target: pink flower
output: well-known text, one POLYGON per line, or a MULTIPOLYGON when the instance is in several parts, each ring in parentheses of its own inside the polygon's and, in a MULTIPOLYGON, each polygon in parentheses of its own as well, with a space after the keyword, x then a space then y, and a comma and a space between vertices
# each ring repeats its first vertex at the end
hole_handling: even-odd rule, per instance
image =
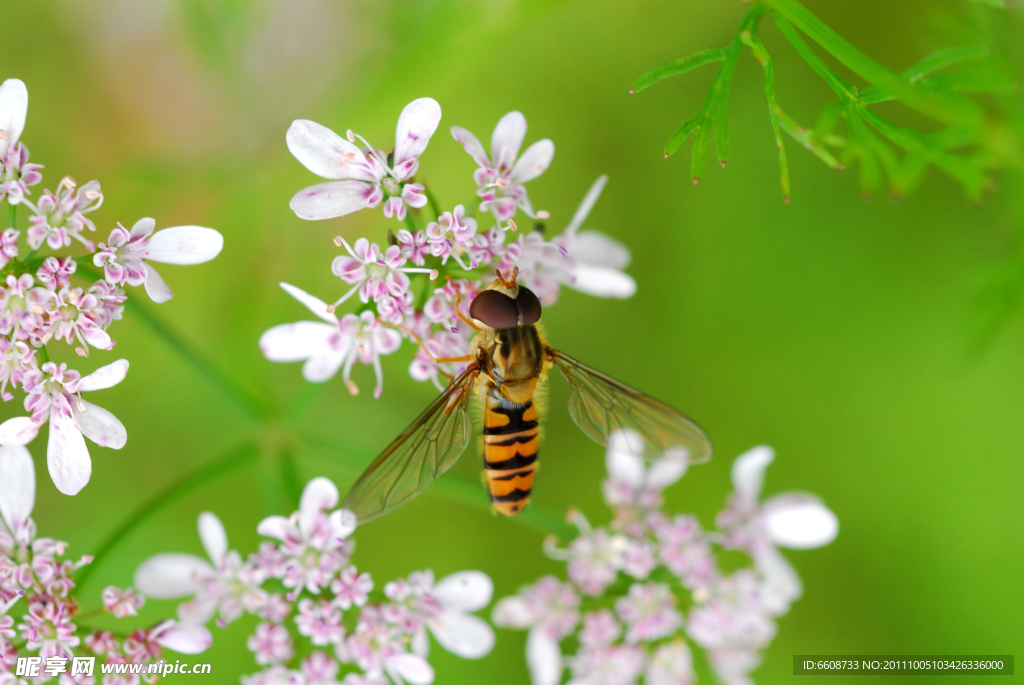
POLYGON ((305 685, 337 685, 336 677, 340 668, 337 662, 321 651, 313 651, 301 664, 301 671, 305 679, 305 685))
POLYGON ((775 635, 776 626, 764 609, 762 591, 756 575, 750 570, 740 570, 729 576, 719 579, 709 592, 706 601, 692 609, 688 618, 686 629, 691 638, 706 649, 760 649, 767 645, 775 635))
POLYGON ((262 520, 256 529, 259 534, 277 539, 282 543, 280 549, 285 557, 274 575, 281 578, 286 588, 294 588, 299 592, 304 588, 315 595, 329 585, 335 574, 347 564, 350 547, 345 540, 355 529, 354 521, 344 520, 342 510, 326 513, 338 504, 339 495, 336 486, 326 478, 319 477, 311 480, 305 487, 300 502, 300 510, 290 518, 275 515, 262 520))
POLYGON ((90 253, 96 249, 93 242, 83 237, 81 232, 86 228, 95 232, 95 224, 84 215, 99 208, 103 202, 103 195, 98 181, 93 180, 78 188, 72 178, 64 177, 54 192, 46 191, 35 205, 26 198, 22 198, 21 203, 29 207, 33 213, 29 218, 30 225, 27 231, 27 241, 31 249, 36 250, 40 249, 44 243, 54 250, 70 246, 72 238, 83 244, 90 253))
POLYGON ((374 608, 368 607, 362 611, 355 630, 345 641, 345 652, 347 659, 353 662, 371 678, 387 675, 397 683, 407 682, 411 685, 430 685, 434 679, 434 671, 424 658, 408 651, 401 631, 389 623, 374 608))
POLYGON ((678 639, 658 646, 651 657, 645 676, 645 685, 690 685, 696 681, 696 675, 693 669, 691 652, 683 639, 678 639))
POLYGON ((707 587, 717 576, 717 566, 708 540, 698 520, 694 516, 678 515, 673 520, 667 520, 662 517, 652 517, 652 527, 658 540, 658 556, 660 561, 679 578, 688 589, 695 590, 707 587))
POLYGON ((583 647, 578 655, 568 659, 573 676, 567 685, 634 685, 644 668, 644 653, 642 649, 631 645, 610 645, 597 648, 583 647))
POLYGON ((20 232, 13 228, 6 228, 0 235, 0 268, 6 267, 10 260, 18 257, 18 240, 20 232))
POLYGON ((101 655, 110 652, 116 652, 119 648, 119 644, 114 638, 113 633, 106 631, 95 631, 86 637, 84 641, 87 647, 95 653, 101 655))
POLYGON ((626 642, 633 644, 642 641, 651 641, 670 636, 683 626, 683 619, 675 607, 676 599, 667 585, 656 583, 636 584, 631 585, 628 595, 618 600, 615 605, 616 612, 627 625, 626 642))
POLYGON ((477 267, 476 259, 471 259, 469 266, 459 257, 463 252, 467 252, 472 246, 472 241, 477 229, 477 222, 471 218, 464 218, 464 205, 457 205, 453 212, 444 212, 436 222, 430 222, 427 226, 425 231, 429 249, 431 255, 441 258, 444 265, 450 255, 465 270, 470 270, 477 267))
POLYGON ((526 651, 527 662, 534 685, 557 685, 561 678, 563 662, 558 642, 574 631, 580 619, 579 608, 580 600, 571 584, 563 583, 551 576, 544 576, 533 585, 522 589, 519 594, 504 598, 497 603, 492 615, 492 620, 496 626, 523 629, 529 629, 526 651))
POLYGON ((342 614, 340 609, 324 599, 313 600, 306 597, 300 601, 298 606, 299 612, 295 619, 299 634, 310 637, 312 644, 316 646, 324 646, 341 642, 345 635, 345 630, 342 624, 342 614))
POLYGON ((350 378, 351 370, 356 361, 373 366, 377 381, 373 396, 379 397, 382 391, 383 378, 380 357, 394 352, 401 346, 401 336, 397 330, 384 326, 368 310, 359 315, 347 314, 339 319, 330 310, 327 304, 315 297, 287 283, 280 286, 303 304, 325 323, 306 321, 275 326, 264 333, 260 339, 260 349, 268 360, 282 362, 304 361, 303 375, 309 382, 325 382, 341 370, 346 387, 354 395, 358 393, 358 387, 350 378))
POLYGON ((479 187, 477 193, 482 199, 480 210, 492 212, 499 223, 506 221, 515 215, 517 208, 521 209, 530 217, 537 218, 523 184, 542 174, 550 164, 554 153, 554 145, 548 138, 534 143, 520 157, 519 153, 527 128, 525 117, 520 112, 512 111, 500 119, 492 135, 490 158, 476 137, 466 129, 456 126, 451 129, 454 139, 461 144, 480 167, 474 174, 474 179, 479 187))
POLYGON ((620 625, 611 611, 604 609, 587 613, 583 618, 583 625, 579 635, 580 642, 585 646, 595 648, 603 647, 611 644, 619 638, 622 631, 620 625))
MULTIPOLYGON (((338 237, 350 256, 337 256, 332 263, 332 273, 353 287, 327 309, 331 312, 357 292, 362 302, 367 303, 371 300, 379 304, 386 299, 392 299, 411 302, 413 297, 409 291, 410 281, 406 273, 433 273, 431 269, 404 267, 406 260, 399 245, 390 245, 382 255, 378 246, 363 238, 357 240, 353 249, 344 239, 338 237)), ((403 317, 400 316, 390 323, 400 323, 403 317)))
POLYGON ((294 647, 287 629, 277 624, 261 623, 257 625, 255 633, 248 638, 247 643, 248 649, 254 652, 257 663, 261 665, 278 664, 291 658, 294 653, 294 647))
POLYGON ((27 187, 39 183, 42 177, 39 171, 43 166, 28 163, 29 150, 18 141, 25 125, 28 102, 28 94, 24 83, 18 79, 7 79, 0 87, 0 165, 0 199, 6 198, 11 205, 18 205, 28 193, 27 187))
POLYGON ((334 601, 341 609, 346 610, 354 606, 361 607, 365 605, 368 599, 368 593, 373 590, 374 584, 369 573, 359 573, 355 566, 348 566, 342 570, 338 577, 330 585, 331 592, 335 595, 334 601))
POLYGON ((241 676, 241 681, 242 685, 312 685, 307 680, 303 672, 290 670, 283 666, 276 665, 254 674, 241 676))
POLYGON ((425 231, 419 231, 411 232, 405 229, 400 229, 397 233, 397 240, 402 256, 418 266, 423 266, 425 262, 425 258, 430 254, 430 249, 425 231))
POLYGON ((80 638, 74 635, 76 627, 71 621, 65 603, 43 597, 39 597, 30 602, 28 609, 29 613, 23 616, 24 623, 18 624, 18 628, 21 632, 21 637, 27 641, 26 648, 31 651, 38 650, 43 658, 61 655, 71 656, 74 648, 80 644, 80 638))
POLYGON ((361 138, 349 132, 347 140, 313 121, 295 120, 285 136, 289 150, 310 171, 332 181, 302 189, 291 199, 290 206, 299 218, 314 220, 340 217, 367 207, 374 207, 384 202, 383 210, 386 217, 394 216, 400 221, 405 219, 407 205, 418 209, 427 203, 424 186, 410 182, 418 168, 418 159, 423 153, 441 118, 441 107, 432 98, 420 98, 408 104, 403 110, 398 120, 393 162, 389 165, 388 156, 381 150, 372 147, 361 138), (361 149, 353 143, 358 138, 366 145, 361 149))
POLYGON ((544 550, 547 556, 568 562, 567 574, 570 580, 577 585, 583 594, 599 596, 615 579, 619 570, 623 569, 628 542, 625 536, 609 533, 603 529, 592 529, 584 515, 577 510, 570 510, 568 519, 580 530, 580 536, 571 542, 567 549, 557 548, 550 539, 545 541, 544 550))
POLYGON ((136 594, 131 587, 126 588, 122 590, 114 586, 109 586, 103 590, 101 596, 104 607, 116 617, 121 618, 137 615, 137 611, 144 605, 144 598, 136 594))

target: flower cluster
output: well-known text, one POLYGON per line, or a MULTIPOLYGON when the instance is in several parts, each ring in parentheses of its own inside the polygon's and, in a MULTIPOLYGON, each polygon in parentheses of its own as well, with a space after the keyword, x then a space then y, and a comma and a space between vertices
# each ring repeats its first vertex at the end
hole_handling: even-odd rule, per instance
POLYGON ((299 510, 290 517, 271 516, 258 523, 257 533, 270 539, 246 559, 229 549, 225 529, 214 513, 203 513, 199 518, 199 534, 208 558, 178 553, 160 554, 145 561, 136 571, 134 584, 142 596, 161 599, 187 598, 177 609, 179 626, 201 627, 211 622, 223 628, 247 612, 260 620, 246 644, 263 670, 241 679, 247 685, 334 685, 385 685, 389 679, 397 684, 426 685, 434 681, 434 672, 428 661, 430 635, 450 653, 469 659, 485 657, 494 645, 494 632, 485 621, 471 613, 489 605, 493 589, 489 576, 477 571, 458 572, 436 582, 431 570, 413 573, 407 578, 385 584, 381 593, 369 573, 359 571, 352 563, 354 516, 338 508, 338 490, 330 480, 320 477, 310 481, 302 493, 299 510))
POLYGON ((19 387, 25 392, 24 407, 32 416, 13 418, 0 425, 0 446, 23 446, 34 438, 44 423, 50 423, 46 461, 52 478, 59 491, 74 496, 88 483, 92 464, 84 438, 106 447, 121 449, 128 438, 123 424, 109 412, 82 399, 81 393, 110 387, 123 380, 130 364, 124 358, 84 376, 64 363, 51 362, 47 344, 63 340, 81 357, 88 357, 91 349, 112 350, 116 342, 107 331, 113 322, 122 318, 126 296, 123 285, 143 285, 154 302, 166 302, 173 294, 151 263, 196 264, 215 258, 224 244, 218 231, 196 226, 174 227, 155 232, 155 220, 146 217, 136 222, 130 231, 118 225, 105 243, 96 244, 89 236, 98 229, 88 216, 103 204, 104 197, 98 180, 79 185, 69 176, 62 177, 53 191, 46 190, 34 201, 30 188, 42 182, 41 165, 28 163, 29 151, 20 140, 27 116, 28 94, 24 83, 13 78, 0 85, 0 198, 9 204, 10 225, 0 235, 0 397, 6 402, 15 398, 11 391, 19 387), (24 238, 28 250, 21 252, 21 232, 14 224, 19 205, 30 212, 24 238))
POLYGON ((492 278, 496 269, 518 268, 519 281, 535 292, 544 306, 556 303, 562 285, 599 297, 629 297, 636 291, 635 281, 622 271, 630 261, 629 250, 601 232, 580 230, 608 180, 604 175, 595 182, 564 232, 548 240, 543 222, 550 214, 534 209, 524 185, 544 173, 554 157, 554 144, 548 139, 537 141, 520 154, 527 127, 524 115, 514 111, 501 118, 492 134, 490 156, 476 137, 463 127, 451 127, 451 133, 478 165, 473 177, 477 193, 474 202, 443 209, 423 184, 415 181, 420 159, 441 120, 441 108, 432 98, 420 98, 407 105, 399 116, 393 153, 387 154, 349 130, 344 137, 313 121, 295 120, 285 136, 289 150, 309 170, 329 181, 298 191, 289 205, 301 219, 326 220, 382 205, 384 215, 407 224, 380 244, 363 237, 351 242, 340 235, 333 240, 344 252, 333 259, 330 270, 341 282, 342 294, 329 304, 288 283, 280 285, 321 320, 279 325, 265 332, 259 343, 266 358, 280 362, 304 361, 303 376, 311 382, 325 382, 341 370, 346 385, 353 394, 359 391, 350 374, 356 362, 374 367, 376 377, 375 398, 382 390, 381 358, 398 350, 404 337, 422 343, 409 369, 413 378, 443 387, 440 376, 452 378, 461 368, 439 360, 467 355, 473 330, 465 323, 472 297, 492 278), (536 223, 535 230, 520 232, 514 218, 520 211, 536 223), (362 303, 358 312, 339 315, 337 309, 351 299, 362 303), (429 204, 433 220, 423 216, 429 204))
MULTIPOLYGON (((38 536, 36 526, 31 516, 35 500, 34 464, 26 448, 21 446, 0 447, 0 683, 26 683, 13 675, 19 657, 40 657, 45 665, 32 682, 44 682, 58 676, 60 685, 100 682, 70 677, 69 660, 75 656, 97 656, 102 664, 146 663, 159 658, 164 647, 187 655, 200 652, 210 645, 209 630, 170 619, 119 636, 110 631, 92 630, 76 623, 79 617, 107 611, 117 618, 135 617, 144 600, 131 589, 107 588, 101 594, 102 608, 83 613, 73 592, 77 586, 72 577, 75 571, 92 562, 92 557, 83 555, 77 563, 64 558, 68 543, 38 536), (21 622, 14 619, 20 612, 21 622)), ((103 685, 123 685, 128 682, 122 676, 104 675, 103 685)))
POLYGON ((625 430, 612 434, 607 453, 608 477, 603 494, 614 515, 608 528, 593 528, 582 514, 573 510, 568 518, 578 527, 580 535, 563 549, 546 540, 545 553, 567 563, 567 581, 548 576, 497 603, 492 616, 497 626, 528 630, 527 661, 534 685, 558 685, 567 666, 571 674, 570 685, 626 685, 642 681, 650 685, 672 685, 695 682, 690 642, 702 648, 720 681, 728 685, 745 685, 776 631, 776 621, 802 593, 799 577, 777 548, 813 548, 832 542, 838 531, 838 519, 825 505, 811 495, 790 492, 759 502, 764 470, 774 457, 771 449, 759 446, 738 457, 732 468, 734 492, 717 519, 718 532, 706 531, 696 517, 683 514, 670 515, 662 510, 662 490, 682 477, 688 467, 684 456, 669 453, 648 464, 642 456, 640 436, 625 430), (714 548, 744 552, 753 562, 730 573, 720 568, 714 548), (579 648, 572 656, 562 656, 560 642, 573 636, 579 648))

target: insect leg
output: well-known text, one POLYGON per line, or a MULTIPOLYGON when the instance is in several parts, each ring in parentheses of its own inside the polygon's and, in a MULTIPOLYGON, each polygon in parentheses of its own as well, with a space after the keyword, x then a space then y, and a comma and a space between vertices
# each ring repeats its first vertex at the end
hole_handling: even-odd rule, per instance
MULTIPOLYGON (((435 363, 462 362, 466 362, 471 361, 476 358, 475 355, 467 355, 456 357, 436 358, 418 335, 413 331, 407 327, 397 324, 386 322, 378 317, 378 322, 386 326, 400 330, 408 334, 424 351, 435 363)), ((451 378, 452 375, 441 372, 447 377, 451 378)))
MULTIPOLYGON (((474 330, 479 331, 482 329, 463 314, 459 309, 461 298, 460 294, 456 290, 454 308, 457 316, 474 330)), ((445 276, 450 283, 452 281, 452 277, 449 275, 445 276)))

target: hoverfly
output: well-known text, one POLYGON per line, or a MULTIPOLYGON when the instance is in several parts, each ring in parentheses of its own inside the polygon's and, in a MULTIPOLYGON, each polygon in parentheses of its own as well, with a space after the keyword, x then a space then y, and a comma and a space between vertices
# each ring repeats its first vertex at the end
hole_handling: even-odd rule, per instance
MULTIPOLYGON (((469 309, 470 317, 463 316, 457 299, 454 308, 460 318, 477 332, 471 343, 472 353, 464 357, 433 359, 437 362, 470 362, 467 368, 375 459, 354 485, 343 504, 361 524, 384 515, 419 495, 456 462, 471 440, 472 422, 467 410, 473 396, 484 395, 483 442, 484 473, 493 507, 499 513, 510 517, 521 511, 530 497, 537 458, 539 417, 533 396, 553 365, 559 369, 572 388, 568 411, 578 427, 604 447, 611 432, 621 429, 633 430, 643 439, 645 456, 655 457, 671 449, 686 449, 690 464, 710 460, 712 446, 705 432, 684 414, 550 347, 538 325, 542 309, 538 297, 526 287, 517 284, 518 267, 507 280, 498 270, 497 279, 475 296, 469 309)), ((422 341, 411 331, 406 331, 422 346, 422 341)))

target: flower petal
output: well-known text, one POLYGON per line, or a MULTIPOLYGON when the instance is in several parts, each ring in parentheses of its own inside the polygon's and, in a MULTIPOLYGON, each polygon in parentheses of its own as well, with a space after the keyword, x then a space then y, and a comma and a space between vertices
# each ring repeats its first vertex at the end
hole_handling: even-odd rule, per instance
POLYGON ((466 659, 479 659, 491 652, 495 642, 494 630, 483 620, 476 616, 452 610, 448 610, 441 613, 430 625, 431 630, 440 645, 449 652, 466 659))
POLYGON ((198 226, 178 226, 164 229, 154 234, 148 241, 146 260, 178 265, 191 265, 203 263, 212 260, 221 252, 224 242, 223 236, 216 230, 198 226))
POLYGON ((81 433, 100 446, 116 449, 123 448, 127 440, 127 435, 125 427, 112 413, 105 409, 81 399, 72 399, 71 403, 75 421, 81 433))
POLYGON ((212 635, 208 629, 201 625, 193 625, 176 622, 173 626, 161 632, 154 640, 163 647, 182 654, 198 654, 203 652, 212 645, 212 635))
POLYGON ((296 533, 295 528, 287 518, 282 516, 271 516, 263 519, 257 526, 257 533, 262 536, 271 537, 283 541, 288 541, 296 537, 296 533))
POLYGON ((413 685, 430 685, 434 679, 434 671, 427 661, 414 654, 406 653, 391 656, 386 659, 386 667, 391 670, 403 680, 413 685))
POLYGON ((148 237, 154 232, 156 224, 155 219, 147 217, 145 217, 138 220, 133 226, 130 231, 130 238, 148 237))
POLYGON ((759 499, 765 470, 774 458, 774 451, 769 446, 757 446, 738 456, 731 469, 731 476, 736 493, 742 493, 755 501, 759 499))
POLYGON ((313 121, 300 119, 293 121, 286 134, 286 141, 289 151, 309 170, 321 177, 336 180, 358 180, 371 182, 375 180, 359 147, 338 135, 333 131, 313 121))
POLYGON ((322 355, 328 350, 328 338, 337 330, 336 326, 309 321, 277 325, 262 334, 259 342, 260 348, 267 360, 278 362, 290 362, 307 360, 315 356, 322 355))
POLYGON ((528 635, 526 651, 528 665, 533 685, 556 685, 560 682, 563 669, 562 658, 558 643, 549 637, 543 629, 531 629, 528 635))
POLYGON ((601 176, 592 184, 585 197, 576 211, 570 223, 563 233, 563 235, 574 236, 588 216, 594 205, 599 198, 608 180, 608 175, 606 174, 601 176))
POLYGON ((130 366, 128 360, 121 359, 100 368, 80 379, 78 389, 81 391, 92 391, 110 388, 118 384, 125 378, 130 366))
POLYGON ((532 627, 537 619, 535 611, 523 598, 514 595, 500 599, 492 612, 492 622, 500 627, 523 629, 532 627))
POLYGON ((162 303, 172 299, 173 295, 172 291, 152 265, 148 263, 146 270, 145 290, 152 300, 157 303, 162 303))
POLYGON ((59 412, 51 410, 47 455, 48 470, 55 485, 59 491, 67 495, 76 495, 88 482, 91 475, 91 460, 82 434, 74 418, 65 416, 59 412))
POLYGON ((227 551, 228 542, 225 529, 219 518, 211 512, 202 512, 198 518, 198 529, 200 538, 207 553, 214 566, 219 566, 227 551))
POLYGON ((393 166, 396 170, 404 164, 418 158, 425 150, 440 121, 442 113, 440 105, 433 98, 425 97, 413 101, 404 108, 399 118, 396 129, 396 139, 393 166))
POLYGON ((480 167, 487 168, 491 167, 491 162, 481 143, 471 132, 464 128, 456 126, 452 126, 451 132, 454 139, 463 146, 466 151, 480 167))
POLYGON ((301 495, 299 509, 299 527, 302 532, 308 534, 313 530, 316 519, 321 512, 332 509, 337 506, 339 498, 338 490, 334 483, 325 477, 316 477, 308 482, 301 495))
POLYGON ((622 244, 610 237, 598 231, 588 230, 576 234, 575 239, 571 242, 570 257, 580 263, 623 270, 631 261, 630 251, 622 244))
POLYGON ((839 525, 836 515, 815 497, 798 493, 787 493, 772 498, 763 504, 762 513, 764 525, 772 541, 777 545, 798 549, 807 549, 822 546, 834 540, 838 533, 839 525))
POLYGON ((654 489, 661 490, 680 480, 687 470, 689 463, 689 454, 684 448, 670 448, 663 456, 653 461, 647 473, 646 486, 654 489))
POLYGON ((335 376, 343 364, 347 350, 340 352, 333 352, 326 354, 311 356, 303 366, 302 371, 303 378, 312 383, 320 383, 328 381, 335 376))
POLYGON ((636 293, 636 282, 628 275, 615 269, 578 264, 573 271, 574 280, 568 285, 578 291, 598 297, 625 299, 636 293))
POLYGON ((366 182, 349 180, 324 183, 308 187, 295 194, 289 204, 290 207, 298 217, 308 220, 318 220, 340 217, 370 206, 374 206, 375 186, 366 182))
POLYGON ((0 449, 0 515, 11 531, 16 531, 30 519, 33 508, 36 489, 34 463, 28 450, 22 446, 5 446, 0 449))
POLYGON ((515 163, 510 175, 510 179, 515 182, 524 183, 538 177, 550 166, 555 150, 553 142, 547 138, 533 143, 515 163))
POLYGON ((309 309, 317 317, 330 324, 337 324, 337 317, 332 313, 328 312, 328 305, 319 299, 297 287, 281 281, 280 285, 285 291, 309 309))
POLYGON ((212 619, 216 615, 219 602, 218 596, 204 593, 200 596, 194 597, 178 605, 177 614, 180 621, 185 624, 192 625, 201 625, 206 623, 212 619))
POLYGON ((194 594, 203 580, 215 577, 216 572, 209 562, 194 555, 179 553, 165 553, 151 557, 142 563, 135 572, 133 582, 136 589, 144 596, 159 599, 173 599, 194 594))
POLYGON ((356 527, 356 519, 354 514, 348 510, 340 509, 331 513, 328 517, 328 521, 331 527, 332 534, 336 539, 340 540, 348 538, 354 531, 356 527))
POLYGON ((524 115, 516 110, 508 113, 501 118, 493 131, 491 144, 492 160, 497 164, 503 149, 509 149, 513 159, 517 156, 526 132, 527 124, 524 115))
POLYGON ((448 609, 457 609, 463 611, 475 611, 483 608, 490 603, 493 592, 493 583, 487 574, 479 571, 463 571, 446 576, 438 582, 431 593, 448 609))
POLYGON ((37 436, 40 426, 33 421, 30 417, 14 417, 0 424, 0 445, 9 446, 22 446, 27 444, 37 436))
POLYGON ((8 133, 9 147, 14 147, 24 129, 28 104, 28 95, 26 85, 19 79, 6 79, 0 87, 0 128, 8 133))
POLYGON ((762 601, 766 609, 774 616, 780 616, 787 613, 792 602, 800 598, 802 594, 802 585, 799 577, 794 569, 784 557, 774 546, 766 545, 754 553, 754 558, 758 569, 764 578, 762 589, 762 601))
POLYGON ((642 456, 644 452, 643 441, 639 433, 631 429, 620 429, 612 432, 609 436, 606 457, 606 466, 610 477, 614 480, 628 484, 631 488, 638 490, 644 486, 645 476, 645 466, 642 456))

